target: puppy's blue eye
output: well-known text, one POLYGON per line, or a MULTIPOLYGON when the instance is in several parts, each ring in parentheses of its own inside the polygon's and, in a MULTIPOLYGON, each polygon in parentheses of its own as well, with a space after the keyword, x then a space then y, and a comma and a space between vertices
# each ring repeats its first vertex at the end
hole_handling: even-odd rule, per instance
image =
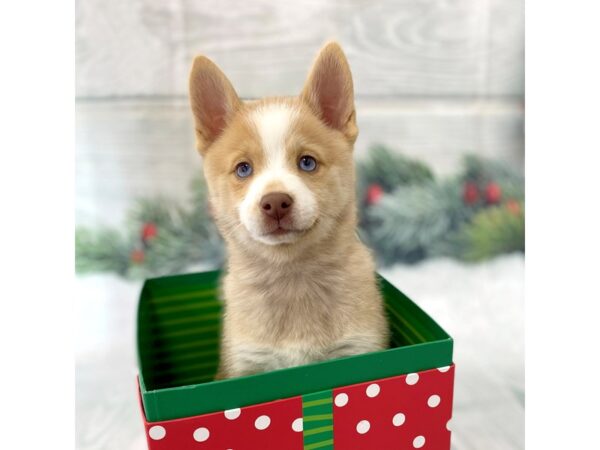
POLYGON ((249 163, 245 162, 244 162, 237 164, 235 172, 237 176, 241 178, 245 178, 251 175, 252 173, 252 167, 249 163))
POLYGON ((316 161, 313 157, 309 156, 302 156, 300 160, 299 161, 299 168, 304 171, 310 172, 315 170, 317 166, 317 162, 316 161))

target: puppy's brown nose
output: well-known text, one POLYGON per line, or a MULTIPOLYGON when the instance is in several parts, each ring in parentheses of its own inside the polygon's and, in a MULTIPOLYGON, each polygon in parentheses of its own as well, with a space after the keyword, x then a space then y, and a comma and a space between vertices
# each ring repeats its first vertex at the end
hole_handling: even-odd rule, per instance
POLYGON ((262 211, 266 216, 279 220, 285 216, 292 210, 293 200, 288 194, 278 192, 266 194, 260 201, 260 207, 262 211))

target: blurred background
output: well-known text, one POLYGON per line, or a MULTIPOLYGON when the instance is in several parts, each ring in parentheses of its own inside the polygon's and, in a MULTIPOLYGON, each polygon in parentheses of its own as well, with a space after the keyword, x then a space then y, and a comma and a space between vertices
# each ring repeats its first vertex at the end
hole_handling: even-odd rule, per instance
POLYGON ((522 0, 273 1, 241 1, 77 0, 76 5, 76 115, 77 383, 77 449, 145 449, 145 439, 135 391, 135 314, 140 286, 145 277, 218 267, 223 261, 222 245, 207 214, 200 159, 195 149, 192 120, 187 97, 187 77, 193 57, 201 52, 215 61, 231 80, 239 95, 247 99, 270 95, 296 95, 318 50, 327 39, 337 39, 346 51, 353 73, 360 134, 356 146, 361 237, 375 250, 381 272, 432 315, 455 338, 456 386, 452 441, 454 450, 508 450, 524 448, 523 304, 524 238, 524 37, 522 0))

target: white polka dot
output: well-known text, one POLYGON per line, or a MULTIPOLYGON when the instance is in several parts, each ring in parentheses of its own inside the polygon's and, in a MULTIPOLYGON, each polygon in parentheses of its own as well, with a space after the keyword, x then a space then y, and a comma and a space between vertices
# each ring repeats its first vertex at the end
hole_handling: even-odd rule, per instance
POLYGON ((231 409, 224 411, 224 414, 226 418, 230 420, 234 420, 238 418, 239 417, 241 413, 241 409, 239 408, 234 408, 236 409, 231 409))
POLYGON ((441 367, 437 369, 440 372, 444 373, 449 371, 450 367, 451 366, 444 366, 446 367, 441 367))
POLYGON ((304 431, 303 430, 303 420, 302 418, 298 418, 293 421, 292 426, 293 431, 298 432, 304 431))
POLYGON ((446 427, 448 431, 452 431, 453 427, 453 420, 451 419, 449 419, 446 425, 446 427))
POLYGON ((263 415, 261 416, 260 416, 256 419, 255 424, 256 429, 260 430, 264 430, 270 426, 271 420, 268 416, 264 415, 263 415))
POLYGON ((368 432, 370 428, 370 423, 366 420, 362 420, 357 424, 356 429, 359 434, 364 434, 368 432))
POLYGON ((431 395, 428 400, 427 402, 429 407, 434 408, 438 406, 440 404, 441 400, 440 396, 438 395, 431 395))
POLYGON ((345 406, 348 402, 349 398, 347 394, 343 393, 339 393, 335 398, 335 405, 339 407, 341 407, 345 406))
POLYGON ((166 431, 164 427, 162 426, 154 426, 149 429, 149 435, 151 439, 155 440, 159 440, 163 439, 166 435, 166 431))
POLYGON ((372 384, 367 387, 366 392, 367 396, 372 398, 377 396, 380 392, 380 388, 378 384, 372 384))
POLYGON ((413 447, 416 448, 422 448, 425 444, 425 438, 422 436, 417 436, 413 441, 413 447))
POLYGON ((412 374, 408 374, 406 378, 406 383, 409 385, 414 385, 419 381, 419 377, 418 373, 410 373, 412 374))
POLYGON ((194 440, 198 442, 202 442, 206 441, 209 437, 210 433, 208 429, 203 427, 199 427, 201 428, 198 428, 194 431, 193 436, 194 440))
POLYGON ((394 426, 398 427, 399 426, 403 425, 405 422, 405 415, 402 413, 398 413, 393 416, 393 420, 392 421, 394 426))

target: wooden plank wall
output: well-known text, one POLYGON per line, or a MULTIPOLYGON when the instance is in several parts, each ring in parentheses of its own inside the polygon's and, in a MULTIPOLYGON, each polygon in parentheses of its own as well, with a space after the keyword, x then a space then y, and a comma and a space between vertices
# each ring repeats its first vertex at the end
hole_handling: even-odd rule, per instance
POLYGON ((343 44, 353 69, 358 97, 493 97, 498 96, 521 97, 523 93, 523 0, 307 0, 285 1, 261 0, 203 1, 183 0, 78 0, 76 24, 77 40, 77 94, 81 97, 148 96, 186 96, 187 76, 193 56, 201 52, 214 59, 230 77, 241 96, 252 97, 277 94, 294 94, 299 90, 316 50, 328 39, 335 38, 343 44))
POLYGON ((285 1, 259 0, 78 0, 76 4, 77 172, 77 218, 89 222, 119 221, 131 198, 153 192, 180 198, 188 190, 187 181, 199 171, 187 101, 187 76, 194 54, 205 53, 218 63, 229 76, 241 96, 285 95, 298 93, 317 50, 328 38, 340 41, 348 55, 354 76, 360 134, 356 146, 357 158, 363 157, 371 144, 382 143, 408 155, 422 158, 440 174, 455 173, 465 152, 472 152, 506 161, 519 169, 523 163, 524 70, 523 65, 523 0, 307 0, 285 1), (111 205, 112 214, 106 214, 106 205, 111 205))

